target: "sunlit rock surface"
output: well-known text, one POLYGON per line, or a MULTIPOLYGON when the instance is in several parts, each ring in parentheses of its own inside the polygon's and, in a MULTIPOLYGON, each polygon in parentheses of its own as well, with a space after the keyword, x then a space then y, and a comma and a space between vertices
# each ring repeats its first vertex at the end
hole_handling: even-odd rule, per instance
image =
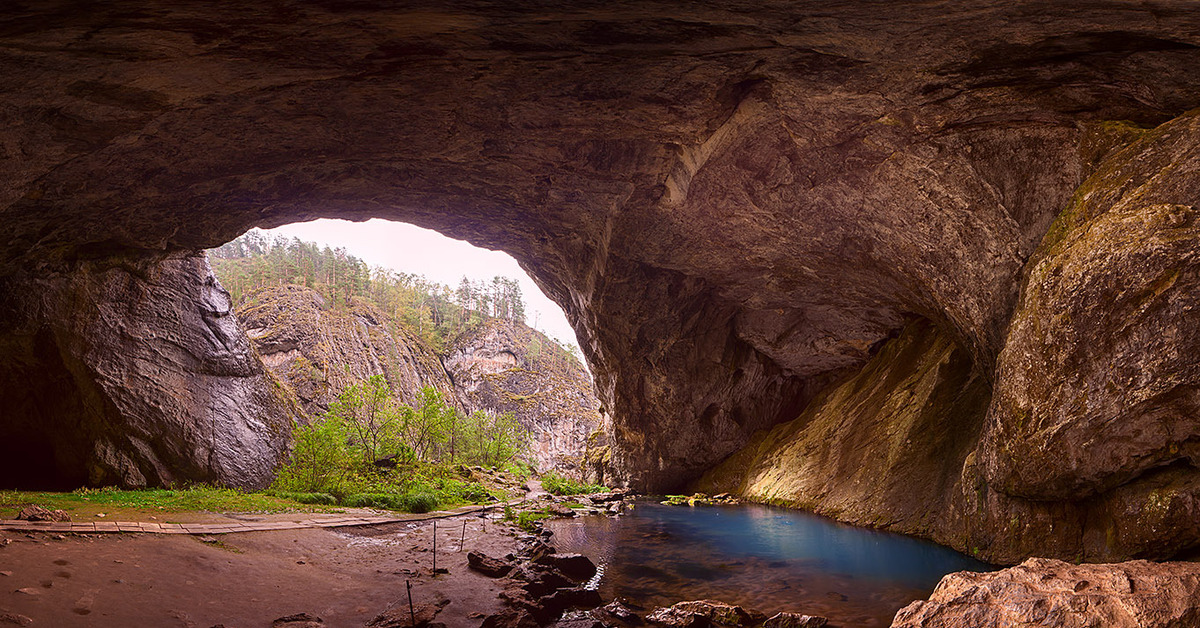
POLYGON ((1200 565, 1193 563, 1156 563, 1137 561, 1118 564, 1076 565, 1049 559, 1031 559, 1018 566, 992 573, 959 572, 944 577, 928 601, 914 602, 898 612, 891 628, 998 628, 1014 626, 1049 628, 1173 628, 1200 624, 1200 565))
MULTIPOLYGON (((1188 238, 1197 195, 1192 148, 1198 133, 1185 113, 1200 103, 1200 14, 1191 2, 974 2, 914 5, 844 2, 525 4, 480 2, 382 9, 339 1, 190 6, 148 0, 111 7, 9 3, 0 12, 0 210, 5 220, 0 269, 15 291, 55 276, 70 279, 120 258, 149 269, 166 258, 222 243, 247 229, 321 216, 404 220, 512 253, 570 316, 594 373, 609 424, 606 478, 654 491, 677 487, 743 447, 754 432, 796 418, 819 393, 857 373, 910 321, 923 318, 967 375, 939 367, 934 381, 969 381, 993 396, 976 440, 956 440, 955 454, 923 462, 932 478, 965 478, 922 490, 963 507, 984 500, 1117 500, 1132 512, 1162 487, 1163 519, 1147 527, 1106 507, 1093 514, 1111 522, 1102 539, 1137 554, 1167 552, 1195 544, 1181 526, 1192 525, 1195 336, 1186 319, 1195 290, 1188 238), (1067 238, 1034 255, 1059 213, 1077 206, 1061 221, 1067 238), (1171 538, 1164 551, 1119 540, 1171 538), (1134 295, 1111 290, 1126 272, 1134 295)), ((1055 551, 1075 523, 1057 512, 1055 529, 1003 550, 1055 551)), ((17 322, 27 315, 7 308, 0 323, 6 355, 23 355, 17 322)), ((134 360, 135 356, 70 348, 57 352, 65 364, 134 360)), ((39 394, 30 403, 61 423, 72 411, 39 394)), ((31 410, 21 410, 4 424, 28 423, 31 410)), ((935 432, 961 430, 956 414, 935 432)), ((933 423, 940 414, 900 410, 933 423)), ((33 374, 59 372, 29 360, 33 374)))

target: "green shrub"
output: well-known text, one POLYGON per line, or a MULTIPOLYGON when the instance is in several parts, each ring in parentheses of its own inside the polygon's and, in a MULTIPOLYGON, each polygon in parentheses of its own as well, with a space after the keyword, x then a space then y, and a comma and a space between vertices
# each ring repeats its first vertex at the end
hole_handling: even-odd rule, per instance
POLYGON ((402 505, 402 509, 412 513, 425 513, 435 510, 439 506, 439 502, 436 496, 430 493, 420 492, 400 496, 400 501, 402 505))
POLYGON ((344 423, 332 417, 315 421, 309 425, 297 425, 293 431, 293 450, 287 464, 280 469, 273 485, 276 489, 289 492, 316 492, 333 493, 338 490, 345 476, 349 460, 344 423))
POLYGON ((542 484, 544 489, 553 494, 558 495, 572 495, 605 492, 609 488, 599 485, 595 485, 587 484, 567 478, 557 473, 552 472, 542 478, 542 484))
POLYGON ((348 507, 361 508, 374 508, 390 510, 400 510, 399 504, 394 495, 376 493, 360 493, 346 496, 342 501, 342 504, 348 507))
POLYGON ((548 518, 550 515, 544 512, 525 511, 518 514, 517 519, 517 525, 523 530, 530 532, 536 531, 537 527, 537 522, 548 518))

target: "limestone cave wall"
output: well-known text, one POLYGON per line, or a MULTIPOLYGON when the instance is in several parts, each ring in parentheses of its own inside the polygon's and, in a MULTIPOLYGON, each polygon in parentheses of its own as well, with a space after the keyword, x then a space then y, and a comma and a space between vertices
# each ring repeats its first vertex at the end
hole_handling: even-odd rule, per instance
MULTIPOLYGON (((92 479, 206 477, 192 459, 156 466, 159 451, 191 451, 224 420, 250 451, 278 451, 281 441, 252 423, 270 385, 254 357, 213 367, 185 341, 175 387, 156 373, 162 355, 107 345, 96 337, 138 329, 147 311, 166 312, 181 300, 174 291, 117 289, 177 270, 194 251, 220 244, 249 229, 320 217, 401 219, 512 254, 569 314, 595 376, 609 425, 606 477, 646 490, 674 489, 745 446, 756 432, 793 419, 862 369, 913 320, 926 320, 991 396, 971 458, 947 457, 936 478, 971 467, 992 495, 1043 503, 1116 494, 1159 473, 1193 475, 1195 335, 1187 320, 1195 297, 1188 228, 1196 203, 1193 109, 1200 97, 1200 15, 1189 1, 972 2, 887 5, 871 2, 522 3, 421 1, 386 7, 333 0, 195 4, 137 0, 116 6, 64 1, 5 4, 0 15, 0 209, 6 228, 1 245, 4 430, 53 454, 64 480, 92 475, 88 456, 111 461, 92 479), (68 427, 84 407, 127 440, 68 427), (136 427, 145 411, 175 423, 158 441, 136 427), (193 404, 191 390, 207 390, 228 402, 193 404), (63 328, 90 310, 112 314, 63 328), (79 376, 101 368, 138 377, 79 376)), ((1159 537, 1171 536, 1195 515, 1180 505, 1159 537)), ((170 322, 203 333, 208 314, 170 322)), ((229 478, 260 478, 263 470, 234 467, 229 478)))

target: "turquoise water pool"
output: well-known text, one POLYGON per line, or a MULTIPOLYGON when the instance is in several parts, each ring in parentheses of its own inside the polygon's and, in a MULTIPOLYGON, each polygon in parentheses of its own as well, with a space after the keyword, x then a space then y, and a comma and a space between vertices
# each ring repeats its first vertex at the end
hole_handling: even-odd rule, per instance
POLYGON ((716 599, 769 613, 786 610, 827 616, 833 625, 851 627, 889 626, 896 611, 913 600, 926 598, 944 574, 962 570, 983 571, 995 568, 942 546, 900 535, 846 525, 810 513, 755 505, 687 508, 639 501, 631 513, 619 518, 585 517, 548 522, 547 528, 555 532, 552 542, 560 551, 585 553, 604 568, 598 587, 606 599, 626 599, 649 609, 691 599, 716 599))

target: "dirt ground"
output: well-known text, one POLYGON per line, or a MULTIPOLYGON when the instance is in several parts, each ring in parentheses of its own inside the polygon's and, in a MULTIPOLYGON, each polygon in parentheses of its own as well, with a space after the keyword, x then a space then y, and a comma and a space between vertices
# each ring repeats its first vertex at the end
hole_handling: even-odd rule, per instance
POLYGON ((228 628, 266 628, 277 618, 303 612, 323 618, 326 627, 363 626, 392 606, 407 608, 406 580, 412 583, 413 602, 418 606, 446 597, 450 602, 436 618, 450 627, 480 626, 483 616, 501 610, 497 582, 466 568, 467 551, 476 550, 499 557, 515 550, 517 544, 512 527, 476 513, 447 519, 352 528, 251 532, 200 537, 185 535, 129 534, 56 535, 43 533, 0 532, 0 545, 6 537, 12 542, 0 549, 0 624, 57 627, 166 627, 207 628, 221 624, 228 628), (447 567, 450 573, 433 575, 432 539, 435 522, 437 531, 437 568, 447 567), (459 550, 465 521, 467 527, 463 552, 459 550))

